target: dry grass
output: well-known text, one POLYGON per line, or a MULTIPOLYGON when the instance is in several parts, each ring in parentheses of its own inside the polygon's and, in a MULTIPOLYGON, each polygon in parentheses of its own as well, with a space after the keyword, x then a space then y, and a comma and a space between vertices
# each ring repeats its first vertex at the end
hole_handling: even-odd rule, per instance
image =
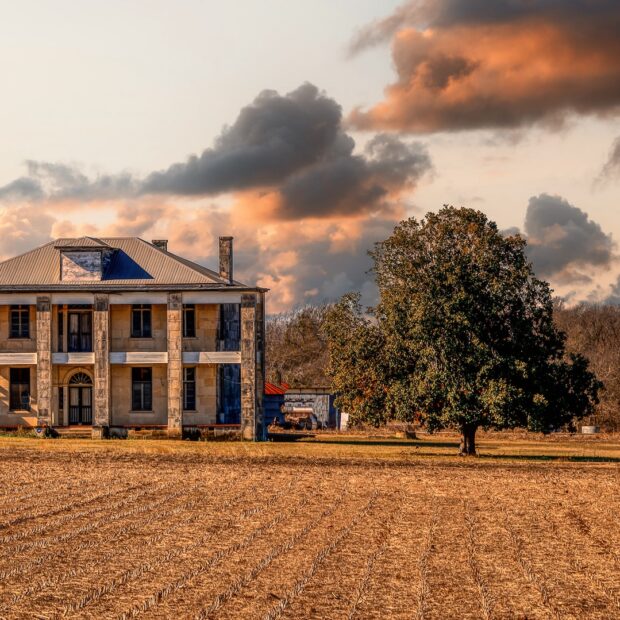
POLYGON ((620 618, 620 466, 620 446, 612 438, 585 441, 481 438, 482 459, 454 459, 454 436, 428 437, 419 442, 335 436, 289 444, 214 444, 160 441, 95 442, 75 440, 0 439, 0 618, 340 618, 600 618, 620 618), (606 459, 610 462, 570 462, 570 458, 606 459))

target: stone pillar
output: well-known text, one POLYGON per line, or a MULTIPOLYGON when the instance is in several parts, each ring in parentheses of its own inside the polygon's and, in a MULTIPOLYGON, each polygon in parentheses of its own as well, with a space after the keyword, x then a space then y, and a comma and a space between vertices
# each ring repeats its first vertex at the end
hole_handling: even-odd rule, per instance
POLYGON ((94 409, 92 433, 94 438, 103 438, 109 436, 109 428, 111 423, 110 366, 109 358, 110 340, 110 329, 109 296, 105 294, 95 294, 94 298, 93 319, 94 365, 94 409))
POLYGON ((169 293, 167 309, 167 350, 168 354, 167 375, 168 384, 167 389, 168 434, 172 437, 181 437, 183 428, 182 387, 183 372, 182 353, 182 316, 183 308, 182 293, 169 293))
POLYGON ((38 426, 51 425, 52 370, 51 365, 51 300, 49 296, 38 296, 36 300, 36 336, 37 358, 37 371, 36 375, 37 391, 38 418, 37 422, 38 426))
POLYGON ((266 368, 265 355, 265 337, 266 332, 265 321, 265 292, 257 292, 256 322, 256 362, 257 366, 256 373, 256 439, 263 442, 267 439, 264 421, 264 389, 266 368))
POLYGON ((241 434, 243 439, 259 441, 264 440, 263 394, 264 388, 264 356, 263 351, 264 329, 264 298, 262 293, 243 294, 241 299, 241 434))

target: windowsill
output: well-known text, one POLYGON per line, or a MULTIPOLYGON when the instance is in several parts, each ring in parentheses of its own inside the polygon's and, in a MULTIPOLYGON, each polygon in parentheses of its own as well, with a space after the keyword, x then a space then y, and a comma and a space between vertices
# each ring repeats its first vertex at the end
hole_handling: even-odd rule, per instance
POLYGON ((30 415, 34 415, 34 414, 31 410, 21 409, 9 409, 9 414, 17 414, 22 415, 26 414, 30 415))
POLYGON ((150 414, 154 413, 154 410, 150 409, 152 410, 130 410, 129 413, 132 414, 150 414))
POLYGON ((146 336, 144 337, 132 336, 128 339, 131 340, 145 341, 148 340, 154 340, 154 337, 151 336, 147 337, 146 336))
POLYGON ((34 340, 29 336, 10 336, 9 335, 8 340, 34 340))
POLYGON ((196 409, 183 409, 183 413, 198 413, 200 412, 196 409))
POLYGON ((198 337, 196 336, 182 336, 183 340, 198 340, 198 337))

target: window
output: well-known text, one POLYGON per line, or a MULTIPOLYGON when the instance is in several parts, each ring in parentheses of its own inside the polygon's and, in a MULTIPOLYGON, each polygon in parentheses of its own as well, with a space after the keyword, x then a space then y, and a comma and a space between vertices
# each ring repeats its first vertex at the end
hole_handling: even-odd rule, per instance
POLYGON ((196 335, 195 308, 194 304, 183 305, 183 337, 188 338, 194 338, 196 335))
POLYGON ((151 305, 147 304, 136 304, 132 306, 132 313, 131 336, 133 338, 151 338, 151 305))
POLYGON ((30 410, 30 368, 10 368, 10 401, 9 405, 11 410, 30 410))
POLYGON ((196 369, 193 367, 183 369, 183 409, 187 411, 192 411, 196 409, 196 369))
POLYGON ((92 352, 92 315, 91 311, 70 311, 68 314, 68 352, 92 352))
POLYGON ((59 352, 63 352, 64 348, 64 316, 63 311, 60 307, 58 310, 58 330, 57 347, 59 352))
POLYGON ((10 312, 11 313, 10 320, 10 338, 29 338, 29 317, 30 313, 28 305, 12 305, 10 312))
POLYGON ((132 411, 152 411, 152 368, 134 367, 132 370, 132 411))

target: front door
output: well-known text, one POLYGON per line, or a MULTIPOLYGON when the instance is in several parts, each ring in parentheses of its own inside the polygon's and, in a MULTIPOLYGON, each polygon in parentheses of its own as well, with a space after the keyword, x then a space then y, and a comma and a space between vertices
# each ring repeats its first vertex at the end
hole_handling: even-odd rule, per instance
POLYGON ((88 425, 92 424, 92 387, 88 386, 69 386, 69 425, 88 425))

